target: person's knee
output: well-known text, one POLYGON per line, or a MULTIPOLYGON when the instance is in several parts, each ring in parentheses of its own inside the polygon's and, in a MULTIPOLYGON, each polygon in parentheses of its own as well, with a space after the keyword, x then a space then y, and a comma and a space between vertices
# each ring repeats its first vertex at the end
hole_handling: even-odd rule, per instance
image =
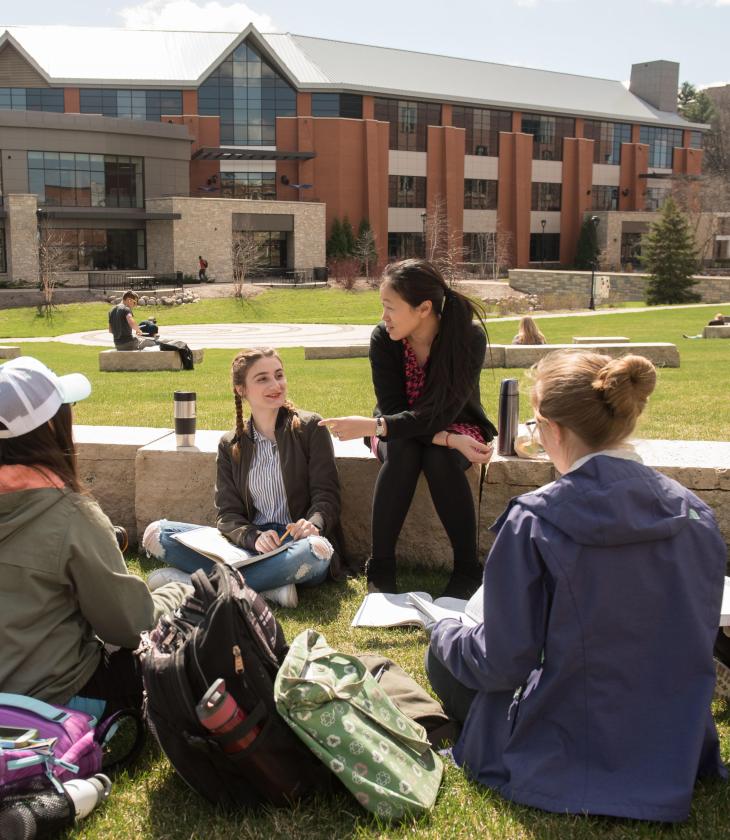
POLYGON ((386 463, 398 467, 399 469, 411 467, 420 469, 424 446, 416 440, 406 438, 388 441, 385 456, 386 463))
POLYGON ((321 582, 326 576, 334 550, 332 546, 326 538, 319 536, 311 536, 298 541, 290 555, 290 559, 296 565, 293 574, 293 582, 298 584, 313 583, 321 582))
POLYGON ((468 466, 468 461, 457 451, 446 447, 435 445, 430 445, 424 449, 422 462, 423 470, 426 475, 455 475, 459 473, 463 473, 465 466, 468 466))
POLYGON ((164 559, 165 555, 165 549, 161 540, 164 520, 158 520, 151 523, 146 527, 142 540, 142 546, 148 557, 153 557, 160 560, 164 559))

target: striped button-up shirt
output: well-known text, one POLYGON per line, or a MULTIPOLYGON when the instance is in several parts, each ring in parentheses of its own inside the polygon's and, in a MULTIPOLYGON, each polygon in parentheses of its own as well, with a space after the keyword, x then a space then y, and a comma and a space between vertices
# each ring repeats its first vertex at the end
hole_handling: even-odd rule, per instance
POLYGON ((248 486, 256 512, 253 522, 256 526, 271 523, 286 525, 291 521, 281 469, 279 454, 276 443, 262 435, 253 427, 254 451, 248 477, 248 486))

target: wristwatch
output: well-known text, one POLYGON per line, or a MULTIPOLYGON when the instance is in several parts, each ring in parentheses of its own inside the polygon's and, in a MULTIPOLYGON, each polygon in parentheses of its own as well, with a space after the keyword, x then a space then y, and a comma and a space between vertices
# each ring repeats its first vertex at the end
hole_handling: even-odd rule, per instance
POLYGON ((385 437, 386 433, 385 423, 382 416, 377 416, 375 419, 375 435, 380 438, 385 437))

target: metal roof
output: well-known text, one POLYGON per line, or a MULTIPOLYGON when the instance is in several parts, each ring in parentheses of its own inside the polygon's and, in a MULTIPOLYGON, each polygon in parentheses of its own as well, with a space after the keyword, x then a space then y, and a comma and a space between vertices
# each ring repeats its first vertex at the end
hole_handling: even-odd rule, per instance
POLYGON ((175 87, 195 87, 242 40, 249 35, 299 90, 340 90, 463 103, 483 106, 684 127, 692 125, 674 113, 658 111, 626 89, 622 82, 597 78, 291 34, 260 34, 251 24, 241 32, 194 32, 70 26, 0 26, 0 45, 9 40, 51 84, 175 87))

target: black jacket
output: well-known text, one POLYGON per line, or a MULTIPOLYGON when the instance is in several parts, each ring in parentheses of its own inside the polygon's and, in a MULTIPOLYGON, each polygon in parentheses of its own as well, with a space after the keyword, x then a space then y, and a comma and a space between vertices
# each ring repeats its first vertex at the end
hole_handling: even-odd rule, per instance
MULTIPOLYGON (((332 544, 335 550, 330 565, 330 572, 333 578, 342 577, 342 533, 339 521, 341 508, 340 487, 331 437, 327 429, 318 425, 319 415, 303 411, 296 412, 300 422, 298 428, 292 427, 292 417, 286 409, 281 409, 277 419, 275 434, 289 511, 293 521, 303 518, 309 519, 332 544)), ((217 528, 233 543, 249 551, 255 551, 255 542, 261 532, 253 522, 256 511, 248 487, 248 475, 254 452, 253 430, 250 420, 245 424, 245 432, 240 442, 240 459, 236 460, 232 452, 236 432, 229 432, 223 435, 218 446, 215 503, 217 511, 217 528)))
MULTIPOLYGON (((382 415, 386 421, 388 434, 385 440, 413 437, 424 443, 430 443, 434 434, 445 429, 453 423, 468 423, 478 425, 486 441, 492 440, 497 433, 497 429, 488 419, 481 404, 479 381, 486 350, 486 337, 482 328, 474 324, 469 355, 463 362, 469 367, 472 383, 471 389, 461 400, 446 404, 440 414, 425 415, 409 408, 406 393, 403 341, 392 341, 381 322, 374 329, 371 336, 369 355, 373 384, 377 400, 374 415, 382 415)), ((433 352, 439 352, 436 344, 433 352)))

